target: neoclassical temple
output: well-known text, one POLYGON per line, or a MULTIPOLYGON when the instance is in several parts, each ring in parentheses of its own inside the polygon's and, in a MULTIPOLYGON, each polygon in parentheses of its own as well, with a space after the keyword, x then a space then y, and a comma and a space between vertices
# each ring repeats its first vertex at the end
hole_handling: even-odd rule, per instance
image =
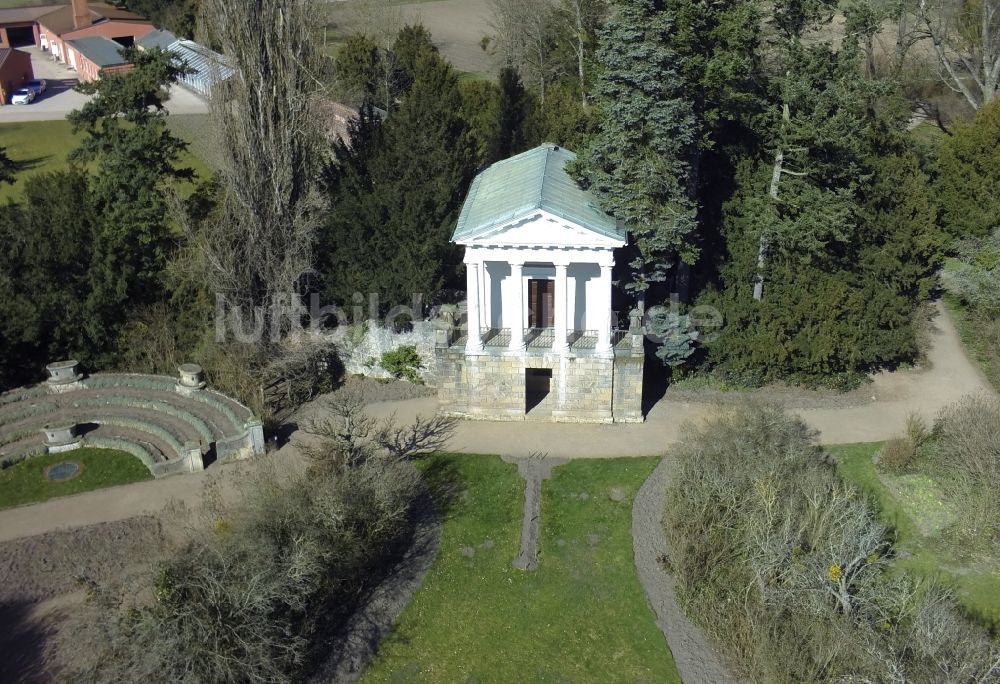
POLYGON ((533 419, 576 422, 640 422, 643 366, 642 335, 636 320, 630 330, 619 330, 612 306, 612 274, 616 250, 626 245, 625 233, 567 173, 564 166, 576 156, 571 152, 551 144, 543 145, 488 167, 473 180, 452 240, 466 249, 467 301, 463 327, 439 333, 437 348, 439 399, 442 412, 465 417, 501 420, 533 419))

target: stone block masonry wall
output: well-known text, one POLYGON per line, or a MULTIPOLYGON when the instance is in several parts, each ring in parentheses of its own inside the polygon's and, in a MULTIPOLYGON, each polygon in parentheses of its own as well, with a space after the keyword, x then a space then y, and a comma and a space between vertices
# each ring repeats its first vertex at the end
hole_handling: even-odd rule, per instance
POLYGON ((644 365, 644 354, 641 350, 637 351, 628 350, 616 350, 614 370, 613 409, 615 423, 640 423, 644 420, 642 412, 642 396, 644 365))
POLYGON ((437 371, 439 406, 442 413, 461 417, 494 420, 525 420, 526 394, 525 378, 527 369, 547 369, 552 371, 549 395, 539 410, 556 422, 605 423, 618 422, 641 422, 642 356, 613 358, 590 355, 570 355, 527 353, 518 354, 503 350, 487 350, 485 354, 467 356, 461 347, 437 348, 437 371))

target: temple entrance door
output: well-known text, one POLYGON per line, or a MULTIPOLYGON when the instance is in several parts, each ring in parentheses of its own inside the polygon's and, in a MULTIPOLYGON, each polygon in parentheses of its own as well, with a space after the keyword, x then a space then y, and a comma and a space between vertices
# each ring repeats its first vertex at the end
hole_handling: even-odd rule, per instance
POLYGON ((528 327, 533 329, 554 327, 554 281, 547 279, 528 279, 528 327))

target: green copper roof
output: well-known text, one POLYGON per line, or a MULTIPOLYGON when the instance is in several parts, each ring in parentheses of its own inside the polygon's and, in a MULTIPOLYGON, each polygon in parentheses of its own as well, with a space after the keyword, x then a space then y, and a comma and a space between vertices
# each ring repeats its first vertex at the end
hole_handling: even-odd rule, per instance
POLYGON ((472 183, 461 212, 452 240, 461 241, 476 237, 504 223, 536 210, 544 210, 606 237, 625 241, 625 233, 618 228, 615 220, 604 212, 590 193, 580 188, 565 170, 566 163, 576 158, 575 153, 546 142, 540 146, 494 164, 478 174, 472 183))

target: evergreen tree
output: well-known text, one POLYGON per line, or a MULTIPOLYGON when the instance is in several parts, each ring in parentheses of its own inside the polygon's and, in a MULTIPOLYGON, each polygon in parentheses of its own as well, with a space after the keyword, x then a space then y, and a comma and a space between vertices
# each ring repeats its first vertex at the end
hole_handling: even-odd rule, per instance
POLYGON ((75 129, 87 133, 79 146, 69 155, 73 162, 96 162, 96 172, 88 192, 101 223, 96 234, 86 321, 95 339, 110 333, 109 323, 123 318, 123 307, 155 300, 160 294, 159 279, 172 243, 164 198, 165 185, 169 179, 191 178, 192 170, 175 167, 186 143, 172 135, 166 125, 163 104, 166 89, 183 71, 170 54, 157 49, 148 52, 125 47, 124 56, 135 65, 133 70, 119 74, 107 74, 97 81, 80 84, 77 88, 85 94, 94 95, 84 106, 67 117, 75 129))
POLYGON ((46 362, 61 358, 75 358, 90 364, 101 354, 100 343, 89 334, 90 327, 81 324, 89 314, 90 272, 98 222, 90 198, 90 188, 87 175, 76 170, 34 176, 26 180, 22 204, 8 204, 0 210, 0 239, 5 247, 0 252, 0 319, 5 323, 0 328, 0 390, 20 385, 39 377, 46 362))
POLYGON ((404 84, 402 91, 407 91, 416 76, 418 62, 426 53, 431 52, 437 53, 437 48, 433 44, 430 32, 420 23, 404 26, 399 32, 393 44, 392 50, 396 63, 402 74, 404 84))
POLYGON ((916 305, 929 293, 944 241, 935 224, 926 179, 902 130, 907 113, 890 85, 861 77, 859 35, 849 35, 838 52, 828 44, 804 42, 801 35, 827 16, 827 7, 794 2, 779 6, 775 19, 783 32, 778 73, 771 77, 772 103, 768 125, 760 133, 771 153, 743 161, 738 176, 739 192, 726 204, 723 229, 728 257, 722 269, 722 294, 705 298, 723 309, 727 325, 712 349, 712 359, 731 370, 765 379, 787 376, 806 381, 834 377, 847 378, 861 370, 912 358, 916 351, 912 321, 916 305))
POLYGON ((575 151, 587 149, 589 143, 598 132, 601 113, 597 107, 582 105, 576 87, 560 80, 549 84, 546 95, 546 102, 543 107, 540 102, 536 102, 532 120, 528 122, 526 128, 532 139, 538 142, 551 142, 575 151))
POLYGON ((499 119, 498 126, 499 130, 496 155, 492 161, 509 158, 531 147, 526 127, 531 108, 531 97, 526 91, 516 70, 510 67, 505 67, 500 70, 498 78, 499 90, 498 115, 499 119))
POLYGON ((326 296, 341 304, 350 304, 353 293, 378 293, 383 307, 411 303, 414 293, 433 294, 457 273, 458 254, 449 239, 476 162, 460 112, 462 104, 456 73, 435 51, 427 50, 415 61, 413 86, 383 125, 367 112, 352 128, 349 149, 338 148, 338 166, 334 173, 333 204, 322 241, 321 258, 326 296))
POLYGON ((676 19, 666 9, 663 0, 619 0, 613 17, 603 31, 596 58, 603 68, 595 88, 602 116, 598 132, 581 154, 575 170, 581 182, 595 193, 604 209, 623 222, 630 235, 634 252, 627 288, 644 292, 651 284, 663 281, 678 256, 693 261, 694 249, 690 237, 696 226, 696 207, 691 186, 691 163, 699 137, 698 121, 684 81, 684 60, 670 45, 676 19))
POLYGON ((982 237, 1000 227, 1000 100, 981 108, 973 121, 955 124, 954 135, 942 141, 938 152, 937 176, 934 187, 942 225, 949 234, 956 238, 982 237))
POLYGON ((529 128, 532 124, 531 113, 534 102, 530 94, 526 92, 515 70, 511 68, 502 68, 497 83, 485 80, 471 80, 461 82, 462 106, 461 115, 466 124, 468 134, 475 149, 478 167, 482 168, 498 160, 507 158, 525 150, 529 147, 529 136, 533 136, 529 128))
MULTIPOLYGON (((334 69, 336 76, 339 97, 349 102, 379 101, 386 63, 376 43, 366 36, 359 34, 351 34, 337 51, 334 58, 334 69)), ((395 97, 394 91, 391 97, 395 97)))

